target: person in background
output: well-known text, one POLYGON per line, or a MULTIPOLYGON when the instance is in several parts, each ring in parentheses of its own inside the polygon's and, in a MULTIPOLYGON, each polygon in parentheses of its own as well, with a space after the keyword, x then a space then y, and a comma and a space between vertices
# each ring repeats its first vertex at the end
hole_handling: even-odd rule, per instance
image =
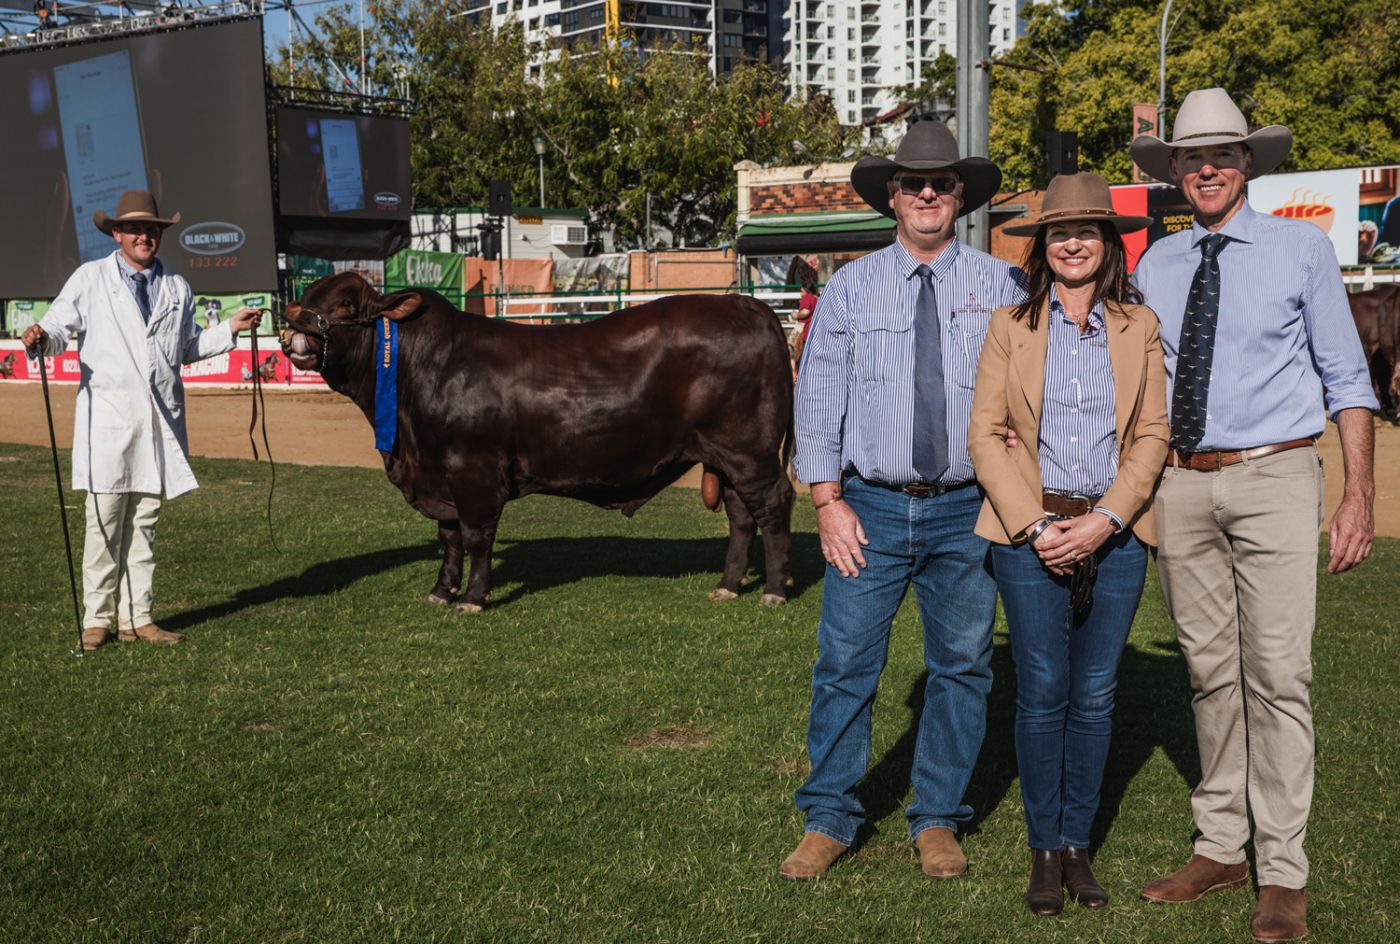
POLYGON ((1008 626, 1017 679, 1015 744, 1031 858, 1026 904, 1038 916, 1060 915, 1066 886, 1073 900, 1092 911, 1107 907, 1108 895, 1091 870, 1088 849, 1110 744, 1118 663, 1144 588, 1148 545, 1155 543, 1151 498, 1168 449, 1164 366, 1156 318, 1130 282, 1122 234, 1144 229, 1150 219, 1115 214, 1107 181, 1094 173, 1055 177, 1047 189, 1039 218, 1005 228, 1006 234, 1034 237, 1025 257, 1027 299, 994 312, 979 364, 969 430, 969 449, 978 480, 987 493, 976 532, 991 541, 993 567, 1008 626))

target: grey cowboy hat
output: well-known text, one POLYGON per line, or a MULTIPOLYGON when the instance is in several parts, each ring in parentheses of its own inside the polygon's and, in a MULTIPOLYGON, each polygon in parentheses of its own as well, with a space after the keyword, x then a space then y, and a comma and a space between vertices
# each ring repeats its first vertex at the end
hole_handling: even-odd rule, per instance
POLYGON ((988 202, 997 193, 1002 177, 1000 169, 988 159, 980 157, 959 158, 957 140, 943 123, 931 120, 915 122, 901 140, 893 159, 873 156, 862 158, 851 170, 851 185, 872 208, 886 216, 894 218, 887 186, 897 170, 925 171, 948 170, 955 171, 963 182, 963 203, 958 216, 965 215, 988 202))
POLYGON ((1105 179, 1094 173, 1084 172, 1076 174, 1056 176, 1048 185, 1039 215, 1035 217, 1026 216, 1012 224, 1004 226, 1002 232, 1017 236, 1034 236, 1041 227, 1054 223, 1089 221, 1111 224, 1121 234, 1142 230, 1152 223, 1151 217, 1120 215, 1113 210, 1110 188, 1105 179))
POLYGON ((1183 102, 1174 123, 1172 140, 1167 142, 1154 135, 1142 135, 1131 141, 1130 150, 1132 158, 1143 171, 1160 181, 1172 183, 1168 159, 1174 149, 1236 143, 1246 145, 1253 153, 1253 164, 1249 179, 1264 175, 1276 168, 1287 157, 1294 137, 1289 129, 1280 125, 1269 125, 1250 133, 1244 115, 1222 87, 1191 91, 1183 102))
POLYGON ((96 227, 104 233, 110 235, 117 224, 125 222, 153 222, 163 229, 180 221, 182 215, 177 212, 170 218, 160 217, 155 199, 149 192, 138 190, 129 190, 120 196, 115 216, 109 216, 103 211, 96 211, 92 218, 96 227))

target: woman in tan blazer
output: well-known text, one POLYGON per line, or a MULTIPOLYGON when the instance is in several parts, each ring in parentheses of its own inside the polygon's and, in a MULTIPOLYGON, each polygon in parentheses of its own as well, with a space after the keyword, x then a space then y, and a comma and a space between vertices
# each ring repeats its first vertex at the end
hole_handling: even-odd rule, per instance
POLYGON ((1168 450, 1165 371, 1156 318, 1129 281, 1121 233, 1144 229, 1148 219, 1114 214, 1107 183, 1088 173, 1058 177, 1049 185, 1040 217, 1005 231, 1035 237, 1023 266, 1029 283, 1026 302, 994 312, 979 362, 969 434, 969 451, 986 497, 976 531, 992 542, 993 566, 1008 623, 1017 677, 1016 747, 1032 860, 1026 904, 1037 915, 1059 915, 1065 889, 1086 909, 1105 908, 1108 896, 1093 874, 1086 855, 1109 747, 1118 662, 1145 583, 1146 545, 1155 544, 1151 499, 1168 450))

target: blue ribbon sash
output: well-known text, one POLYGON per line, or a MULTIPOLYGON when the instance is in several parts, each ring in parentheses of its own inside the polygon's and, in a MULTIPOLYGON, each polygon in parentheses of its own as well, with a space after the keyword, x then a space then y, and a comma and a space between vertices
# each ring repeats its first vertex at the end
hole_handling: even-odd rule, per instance
POLYGON ((375 420, 375 448, 382 452, 392 452, 396 441, 397 433, 397 386, 398 330, 397 322, 382 317, 379 341, 379 356, 376 363, 375 420))

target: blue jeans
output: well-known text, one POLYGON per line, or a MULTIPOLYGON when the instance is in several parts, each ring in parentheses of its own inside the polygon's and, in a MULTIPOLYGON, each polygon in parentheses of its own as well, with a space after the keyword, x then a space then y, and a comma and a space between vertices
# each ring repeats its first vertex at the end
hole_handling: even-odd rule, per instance
POLYGON ((995 613, 996 586, 991 573, 987 541, 972 532, 983 498, 976 486, 922 499, 873 486, 852 477, 843 484, 844 497, 861 521, 870 544, 862 550, 868 564, 855 579, 844 577, 832 565, 826 568, 808 735, 811 774, 796 794, 797 807, 805 813, 807 828, 850 846, 866 814, 854 791, 869 765, 872 708, 880 675, 885 665, 892 621, 912 580, 922 619, 927 679, 912 768, 915 799, 906 811, 912 838, 931 826, 955 829, 973 813, 962 801, 984 737, 987 695, 991 686, 991 631, 995 613))
POLYGON ((1103 774, 1110 744, 1118 663, 1143 590, 1147 556, 1145 546, 1127 530, 1108 539, 1097 551, 1098 573, 1090 609, 1077 618, 1070 609, 1069 581, 1046 570, 1032 548, 996 545, 992 552, 996 578, 1008 624, 1017 680, 1015 743, 1030 848, 1036 849, 1087 848, 1101 793, 1103 774))

